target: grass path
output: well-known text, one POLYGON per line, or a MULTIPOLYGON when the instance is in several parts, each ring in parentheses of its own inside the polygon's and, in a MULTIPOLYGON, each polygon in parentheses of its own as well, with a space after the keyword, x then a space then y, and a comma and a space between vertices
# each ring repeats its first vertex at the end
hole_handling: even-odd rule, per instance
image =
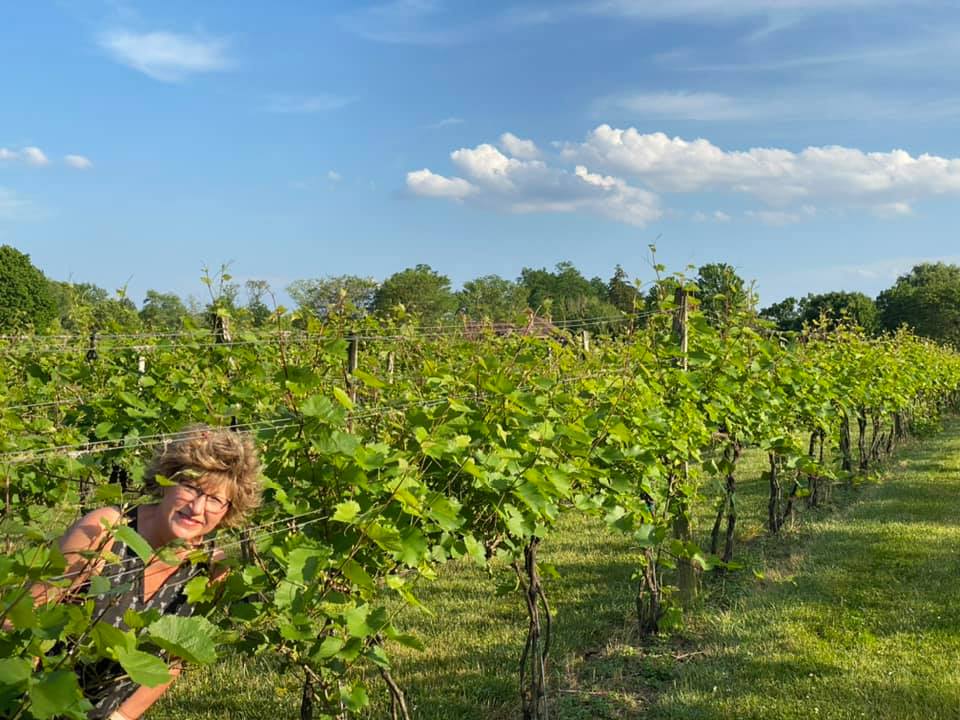
MULTIPOLYGON (((725 577, 707 577, 703 606, 690 616, 687 631, 669 638, 637 641, 631 613, 636 552, 624 537, 611 535, 599 521, 572 512, 543 546, 543 560, 555 564, 561 577, 545 579, 556 615, 554 648, 551 652, 552 718, 559 720, 719 719, 960 719, 960 421, 947 421, 943 432, 897 454, 883 470, 881 482, 836 495, 834 507, 805 515, 801 523, 782 538, 764 537, 766 487, 759 479, 765 458, 745 456, 741 464, 739 536, 751 542, 738 548, 736 557, 749 568, 725 577)), ((491 576, 469 565, 452 564, 418 593, 436 615, 410 613, 401 624, 425 640, 426 652, 395 648, 393 673, 406 691, 416 720, 506 720, 519 717, 515 668, 525 629, 525 616, 515 593, 498 596, 494 588, 509 575, 502 568, 491 576)), ((192 669, 149 716, 158 720, 231 718, 254 720, 296 717, 300 697, 297 677, 279 673, 270 660, 226 656, 214 667, 192 669)), ((375 693, 367 718, 389 717, 376 678, 370 678, 375 693)), ((713 519, 709 495, 698 509, 697 528, 708 528, 713 519)))
POLYGON ((645 717, 680 719, 762 718, 885 719, 960 719, 960 475, 960 422, 950 421, 941 434, 897 455, 887 468, 882 484, 869 488, 843 510, 807 523, 789 555, 772 560, 766 580, 715 593, 721 597, 733 595, 726 610, 707 610, 698 618, 703 654, 676 667, 646 710, 645 717))

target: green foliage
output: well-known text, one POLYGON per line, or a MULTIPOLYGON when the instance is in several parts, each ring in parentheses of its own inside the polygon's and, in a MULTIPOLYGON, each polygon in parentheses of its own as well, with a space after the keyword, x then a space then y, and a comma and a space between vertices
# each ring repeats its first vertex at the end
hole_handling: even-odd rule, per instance
POLYGON ((876 305, 872 299, 862 293, 856 292, 832 292, 807 296, 800 302, 801 322, 807 324, 815 324, 823 319, 829 327, 835 327, 840 324, 853 323, 869 334, 875 334, 879 328, 876 305))
POLYGON ((629 281, 629 277, 621 266, 617 264, 614 272, 607 284, 606 291, 606 299, 608 303, 622 312, 629 313, 634 313, 642 309, 643 300, 638 288, 629 281))
POLYGON ((535 309, 541 308, 548 304, 561 304, 568 299, 574 301, 583 298, 594 296, 594 290, 590 283, 570 261, 557 263, 555 273, 544 269, 522 268, 520 282, 526 289, 529 295, 528 300, 531 307, 535 309))
POLYGON ((786 331, 799 331, 806 325, 824 325, 828 328, 851 324, 861 328, 869 334, 875 334, 879 329, 878 311, 875 302, 863 293, 855 292, 837 291, 819 294, 809 294, 799 301, 792 297, 763 309, 759 316, 776 322, 778 329, 786 331))
POLYGON ((2 245, 0 249, 0 331, 5 332, 17 331, 30 328, 40 331, 44 330, 56 318, 57 306, 48 281, 41 271, 31 264, 29 256, 8 245, 2 245))
POLYGON ((717 326, 727 325, 738 315, 750 311, 752 304, 752 295, 742 279, 731 265, 723 263, 710 263, 700 267, 695 281, 697 288, 696 294, 700 301, 702 311, 710 323, 717 326))
POLYGON ((340 275, 321 278, 295 281, 288 286, 287 290, 299 307, 307 309, 317 317, 324 318, 331 315, 364 316, 372 310, 378 283, 373 278, 350 275, 340 275))
POLYGON ((762 318, 774 322, 778 330, 785 331, 796 331, 801 329, 803 322, 800 304, 795 297, 790 296, 779 302, 762 309, 758 315, 762 318))
POLYGON ((898 278, 894 286, 882 292, 876 299, 882 328, 893 331, 903 323, 913 329, 917 334, 960 347, 960 266, 939 262, 918 264, 908 273, 898 278))
POLYGON ((57 288, 61 301, 60 317, 62 327, 67 330, 86 332, 94 331, 101 332, 128 333, 138 332, 142 326, 133 302, 127 296, 124 288, 119 289, 113 298, 106 290, 90 283, 71 284, 67 283, 51 283, 57 288))
MULTIPOLYGON (((314 678, 318 706, 362 708, 368 700, 360 680, 388 666, 391 646, 416 644, 393 624, 398 611, 421 607, 416 582, 435 577, 443 563, 462 558, 484 568, 494 559, 521 568, 532 546, 549 545, 554 528, 566 513, 590 514, 621 535, 636 552, 638 574, 673 563, 712 567, 715 563, 690 538, 674 538, 703 482, 702 468, 718 468, 718 444, 741 442, 771 453, 790 479, 836 475, 836 469, 809 458, 794 436, 821 430, 835 438, 844 418, 863 417, 886 428, 898 414, 916 428, 956 402, 960 379, 960 356, 905 332, 875 339, 844 326, 831 333, 812 333, 793 346, 761 336, 746 320, 717 328, 694 306, 689 319, 686 356, 671 328, 672 292, 683 278, 669 278, 661 285, 660 316, 640 331, 596 340, 590 348, 543 338, 418 333, 415 323, 363 319, 364 332, 384 337, 361 345, 361 371, 349 372, 346 343, 336 323, 306 322, 302 338, 241 334, 257 342, 224 344, 191 341, 180 347, 166 339, 106 340, 92 360, 82 352, 48 353, 29 343, 6 347, 0 374, 6 404, 26 411, 0 413, 11 494, 3 529, 9 552, 0 559, 0 611, 15 629, 0 631, 0 660, 14 660, 10 670, 38 664, 35 681, 84 659, 121 657, 153 682, 159 676, 142 655, 158 648, 200 663, 210 661, 215 639, 251 655, 273 654, 280 669, 314 678), (32 581, 55 578, 64 566, 42 529, 47 510, 64 502, 76 484, 109 476, 115 464, 140 477, 153 445, 143 441, 197 420, 224 427, 235 419, 258 430, 266 480, 265 501, 244 551, 222 584, 193 580, 187 590, 209 621, 130 617, 126 633, 97 630, 85 607, 55 602, 35 610, 22 590, 32 581), (58 667, 45 663, 45 640, 60 638, 78 650, 58 667), (85 451, 74 457, 42 448, 81 445, 85 451)), ((420 265, 391 288, 429 287, 452 298, 445 278, 420 265)), ((662 627, 679 618, 668 589, 652 620, 662 627)), ((20 683, 7 692, 16 704, 30 691, 20 683)), ((126 499, 122 486, 99 496, 126 499)), ((226 531, 217 542, 242 542, 226 531)))
POLYGON ((565 261, 557 264, 553 273, 545 269, 522 268, 519 284, 525 288, 528 294, 527 302, 530 307, 538 312, 563 321, 589 318, 612 317, 618 314, 618 309, 608 301, 609 288, 601 278, 597 277, 588 280, 572 263, 565 261))
POLYGON ((272 314, 270 307, 265 303, 265 298, 272 297, 272 291, 268 282, 263 280, 246 280, 245 285, 248 300, 245 308, 251 324, 255 327, 263 327, 272 314))
POLYGON ((495 275, 487 275, 465 282, 463 288, 456 294, 460 310, 472 319, 479 320, 487 319, 496 322, 512 322, 522 315, 527 306, 527 289, 523 286, 495 275))
POLYGON ((146 291, 146 296, 139 314, 144 327, 159 332, 170 332, 182 329, 184 321, 190 314, 179 296, 174 293, 162 293, 153 289, 146 291))
POLYGON ((382 315, 388 314, 397 306, 402 306, 407 312, 420 317, 423 323, 430 324, 450 319, 457 308, 457 299, 451 290, 449 278, 433 270, 429 265, 420 264, 389 276, 375 291, 371 309, 382 315))

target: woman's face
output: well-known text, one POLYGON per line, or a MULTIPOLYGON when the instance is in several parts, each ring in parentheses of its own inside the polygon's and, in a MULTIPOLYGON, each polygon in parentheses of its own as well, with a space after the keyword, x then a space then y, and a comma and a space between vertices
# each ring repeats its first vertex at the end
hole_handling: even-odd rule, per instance
POLYGON ((203 477, 165 487, 163 496, 159 505, 160 521, 166 524, 172 537, 194 542, 217 527, 230 508, 230 497, 225 487, 212 483, 205 483, 203 477))

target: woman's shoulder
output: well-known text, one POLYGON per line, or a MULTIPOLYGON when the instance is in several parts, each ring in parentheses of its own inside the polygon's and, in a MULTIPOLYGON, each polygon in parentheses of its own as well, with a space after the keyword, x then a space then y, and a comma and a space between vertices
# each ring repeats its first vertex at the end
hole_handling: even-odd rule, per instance
POLYGON ((73 523, 62 536, 60 549, 66 552, 90 549, 98 545, 100 540, 107 534, 109 528, 117 524, 124 516, 119 508, 111 506, 106 506, 87 513, 73 523))

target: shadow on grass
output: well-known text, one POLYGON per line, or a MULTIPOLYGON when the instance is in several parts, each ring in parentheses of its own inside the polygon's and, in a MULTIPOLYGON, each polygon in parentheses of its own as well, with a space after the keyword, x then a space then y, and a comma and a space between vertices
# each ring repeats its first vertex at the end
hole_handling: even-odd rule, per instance
MULTIPOLYGON (((956 456, 960 441, 957 422, 951 422, 941 440, 910 449, 891 463, 885 483, 851 491, 852 503, 834 516, 820 515, 803 534, 796 555, 801 558, 773 581, 757 582, 745 576, 729 578, 732 611, 715 617, 703 634, 707 654, 676 668, 671 688, 654 698, 645 717, 681 720, 735 718, 960 718, 960 683, 955 668, 960 659, 960 603, 955 599, 960 567, 960 510, 953 500, 957 490, 956 456)), ((776 562, 776 540, 770 539, 748 549, 776 562)))
MULTIPOLYGON (((440 648, 432 644, 425 653, 409 653, 398 663, 394 676, 403 686, 418 718, 511 718, 519 716, 518 664, 528 628, 525 606, 518 590, 497 598, 494 580, 471 568, 460 568, 457 584, 465 591, 460 600, 450 595, 449 577, 424 596, 425 603, 456 628, 457 642, 445 642, 440 648), (462 604, 470 592, 470 607, 462 604), (444 677, 438 678, 438 668, 444 677)), ((542 562, 554 564, 561 577, 544 576, 544 587, 553 610, 552 645, 547 663, 554 691, 563 686, 566 669, 580 657, 599 651, 610 636, 612 627, 621 627, 633 604, 634 556, 626 540, 617 536, 575 534, 544 540, 541 553, 542 562)), ((427 637, 439 635, 441 626, 424 627, 422 618, 409 628, 427 637)))

